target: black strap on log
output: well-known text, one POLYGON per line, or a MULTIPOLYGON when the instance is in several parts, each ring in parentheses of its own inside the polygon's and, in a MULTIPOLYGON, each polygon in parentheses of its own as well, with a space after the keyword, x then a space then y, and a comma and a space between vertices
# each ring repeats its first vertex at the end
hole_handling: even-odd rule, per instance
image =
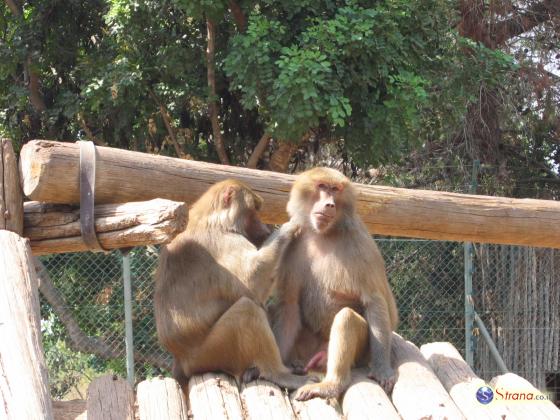
POLYGON ((89 141, 79 141, 80 149, 80 226, 82 238, 89 250, 94 251, 106 251, 99 243, 95 230, 94 208, 95 198, 95 182, 96 154, 94 142, 89 141))

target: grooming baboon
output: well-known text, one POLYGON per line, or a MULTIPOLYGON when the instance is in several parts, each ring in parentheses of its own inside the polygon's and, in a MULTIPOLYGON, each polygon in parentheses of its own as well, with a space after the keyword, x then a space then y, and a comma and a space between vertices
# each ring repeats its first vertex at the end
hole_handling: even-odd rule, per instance
POLYGON ((337 397, 346 389, 350 380, 350 370, 353 365, 370 365, 369 376, 377 381, 389 393, 395 381, 395 372, 390 364, 392 332, 398 324, 398 314, 394 298, 387 281, 383 259, 374 241, 356 212, 354 190, 349 180, 338 171, 327 168, 315 168, 299 175, 292 188, 287 209, 292 222, 300 226, 301 232, 292 242, 284 254, 277 273, 277 302, 271 309, 273 327, 284 362, 306 361, 305 371, 327 367, 323 382, 303 386, 296 392, 296 399, 304 400, 316 397, 337 397))
POLYGON ((187 229, 161 250, 157 272, 154 303, 157 331, 160 342, 174 357, 173 375, 183 384, 190 375, 211 371, 227 372, 244 381, 253 379, 258 375, 281 386, 293 389, 305 384, 308 378, 294 375, 283 364, 263 306, 271 290, 275 266, 294 234, 296 226, 290 223, 285 224, 268 239, 259 250, 256 246, 270 233, 257 216, 263 200, 242 182, 227 180, 214 185, 191 207, 187 229))

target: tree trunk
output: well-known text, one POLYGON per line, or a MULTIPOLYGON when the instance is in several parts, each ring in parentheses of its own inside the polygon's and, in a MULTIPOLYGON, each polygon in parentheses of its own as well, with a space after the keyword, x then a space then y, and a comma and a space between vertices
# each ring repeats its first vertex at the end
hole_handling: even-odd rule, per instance
POLYGON ((0 265, 2 272, 0 285, 0 418, 9 420, 22 419, 53 419, 52 407, 47 378, 47 371, 41 339, 39 305, 37 277, 34 270, 30 248, 24 239, 12 232, 0 230, 0 265))
MULTIPOLYGON (((433 191, 403 189, 378 186, 354 184, 357 195, 356 209, 370 232, 379 234, 445 240, 516 244, 560 248, 560 203, 556 201, 477 196, 433 191)), ((161 197, 179 201, 194 202, 213 183, 232 177, 245 182, 265 199, 261 216, 266 223, 283 223, 288 219, 285 210, 289 191, 295 176, 158 156, 97 146, 96 199, 99 203, 135 201, 161 197)), ((48 202, 79 203, 79 149, 77 144, 42 141, 31 141, 22 148, 20 165, 25 193, 31 199, 48 202)))
POLYGON ((283 173, 287 172, 291 158, 298 148, 297 144, 289 142, 279 141, 278 149, 273 153, 269 163, 270 170, 277 172, 283 173))
MULTIPOLYGON (((152 244, 167 243, 186 228, 188 212, 186 203, 160 199, 156 199, 144 202, 133 202, 121 204, 106 204, 96 205, 94 211, 96 232, 101 245, 105 249, 127 248, 152 244)), ((25 207, 25 225, 24 236, 30 239, 32 251, 35 255, 87 251, 88 249, 81 236, 80 223, 80 209, 67 205, 55 205, 36 202, 26 202, 25 207)))
POLYGON ((207 19, 207 77, 210 97, 209 100, 209 116, 211 121, 213 136, 217 153, 220 161, 222 164, 229 165, 229 159, 225 147, 225 142, 221 132, 221 129, 219 121, 219 111, 220 109, 216 90, 215 67, 215 24, 211 19, 207 19))
POLYGON ((247 168, 256 169, 256 168, 261 157, 264 153, 266 149, 269 144, 271 137, 268 133, 264 133, 259 141, 255 147, 247 163, 247 168))
MULTIPOLYGON (((33 62, 29 51, 23 64, 24 70, 27 76, 27 86, 29 93, 30 102, 37 113, 43 113, 47 108, 43 96, 40 90, 40 80, 37 74, 33 69, 33 62)), ((18 18, 23 19, 23 12, 21 4, 16 0, 5 0, 12 13, 18 18)))

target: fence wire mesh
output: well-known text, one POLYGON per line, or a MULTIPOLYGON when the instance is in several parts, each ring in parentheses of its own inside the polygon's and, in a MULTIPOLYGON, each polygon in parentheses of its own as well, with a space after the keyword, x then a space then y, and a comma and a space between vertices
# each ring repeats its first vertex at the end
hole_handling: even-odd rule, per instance
MULTIPOLYGON (((43 338, 49 371, 52 395, 56 398, 83 397, 83 383, 104 372, 111 371, 125 376, 124 313, 122 267, 122 257, 118 251, 107 254, 82 253, 54 255, 41 258, 47 274, 41 281, 43 338)), ((486 324, 508 368, 526 378, 542 390, 552 391, 555 399, 559 395, 560 321, 560 252, 556 250, 506 246, 476 245, 474 255, 473 296, 475 309, 486 324)), ((398 304, 400 315, 399 333, 419 346, 428 342, 449 341, 464 355, 465 343, 464 244, 453 242, 379 238, 377 242, 385 259, 388 276, 398 304)), ((135 371, 137 381, 159 374, 166 374, 170 366, 170 357, 157 342, 152 301, 154 286, 153 275, 156 269, 158 252, 155 247, 135 248, 130 254, 132 282, 135 371)), ((477 374, 488 381, 500 373, 486 343, 474 328, 474 367, 477 374)))

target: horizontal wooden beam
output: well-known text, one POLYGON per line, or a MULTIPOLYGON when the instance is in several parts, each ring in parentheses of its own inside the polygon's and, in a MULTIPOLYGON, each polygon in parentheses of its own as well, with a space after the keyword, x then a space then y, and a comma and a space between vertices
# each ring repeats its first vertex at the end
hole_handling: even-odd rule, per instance
MULTIPOLYGON (((357 209, 370 232, 376 234, 430 239, 525 245, 560 248, 560 203, 555 201, 493 197, 355 184, 358 195, 357 209)), ((290 175, 153 155, 105 147, 97 147, 96 198, 97 203, 122 202, 153 199, 157 197, 192 203, 213 183, 228 178, 236 178, 245 182, 261 194, 265 201, 262 212, 262 219, 269 223, 284 223, 287 219, 285 208, 290 187, 295 177, 290 175)), ((79 199, 79 149, 77 144, 38 140, 25 144, 21 152, 20 171, 25 195, 34 200, 59 203, 77 203, 79 199)))
MULTIPOLYGON (((187 222, 187 207, 185 203, 161 199, 155 199, 147 201, 118 204, 97 204, 94 209, 95 228, 99 242, 103 248, 107 250, 171 242, 174 237, 185 229, 187 222)), ((82 239, 80 227, 80 210, 76 206, 61 204, 47 204, 33 201, 24 203, 24 236, 28 238, 34 255, 87 251, 88 247, 82 239)))

